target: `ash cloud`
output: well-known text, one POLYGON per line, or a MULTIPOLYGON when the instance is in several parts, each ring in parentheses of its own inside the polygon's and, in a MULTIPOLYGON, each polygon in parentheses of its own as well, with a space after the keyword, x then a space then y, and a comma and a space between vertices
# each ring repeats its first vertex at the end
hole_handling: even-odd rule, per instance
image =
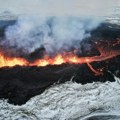
POLYGON ((75 17, 19 17, 17 21, 14 25, 8 26, 5 32, 5 40, 3 44, 9 46, 10 48, 14 48, 17 50, 22 50, 29 54, 42 47, 44 47, 46 52, 51 55, 52 54, 56 54, 64 51, 68 51, 72 48, 74 49, 78 49, 80 46, 80 42, 84 39, 90 36, 90 31, 96 28, 100 25, 101 21, 100 19, 94 18, 94 19, 89 17, 85 18, 75 17))

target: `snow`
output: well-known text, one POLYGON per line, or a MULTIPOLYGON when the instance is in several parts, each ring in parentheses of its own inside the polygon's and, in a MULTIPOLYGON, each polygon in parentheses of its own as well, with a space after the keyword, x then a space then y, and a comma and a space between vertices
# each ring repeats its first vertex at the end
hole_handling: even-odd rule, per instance
MULTIPOLYGON (((89 118, 98 116, 102 117, 103 116, 109 116, 112 118, 108 120, 120 120, 120 79, 115 77, 116 81, 114 82, 109 82, 101 83, 99 82, 91 83, 84 85, 79 84, 71 81, 63 84, 58 85, 54 85, 50 88, 46 90, 40 95, 36 96, 32 98, 25 104, 21 106, 13 105, 8 103, 7 100, 0 100, 0 120, 86 120, 89 118)), ((119 15, 112 15, 112 17, 109 17, 108 20, 109 22, 119 24, 120 22, 120 17, 114 17, 119 15)), ((14 18, 13 15, 12 15, 7 12, 7 15, 0 15, 0 19, 7 19, 14 18)), ((116 11, 120 12, 120 9, 116 11)), ((109 119, 105 119, 103 120, 107 120, 109 119)), ((120 13, 115 13, 118 14, 120 13)), ((100 120, 103 118, 99 119, 100 120)))
POLYGON ((120 120, 120 81, 119 79, 115 77, 116 81, 114 82, 109 82, 101 83, 99 82, 91 83, 84 85, 72 82, 67 82, 63 84, 57 85, 55 85, 48 89, 42 94, 34 97, 31 99, 25 104, 21 106, 17 106, 7 103, 7 100, 0 100, 0 119, 11 120, 39 120, 51 120, 49 119, 56 120, 72 120, 76 119, 85 120, 91 116, 114 115, 118 116, 120 120))

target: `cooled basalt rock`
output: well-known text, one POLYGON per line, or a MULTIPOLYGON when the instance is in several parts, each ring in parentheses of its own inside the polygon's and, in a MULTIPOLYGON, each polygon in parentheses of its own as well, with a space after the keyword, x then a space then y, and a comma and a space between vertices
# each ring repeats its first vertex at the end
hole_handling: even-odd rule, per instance
MULTIPOLYGON (((35 67, 37 66, 30 67, 20 66, 8 67, 0 68, 0 98, 3 99, 3 98, 8 99, 8 103, 16 104, 20 105, 25 103, 32 97, 36 95, 40 94, 52 85, 55 84, 59 84, 71 80, 78 83, 84 84, 88 83, 95 82, 115 81, 114 76, 115 75, 120 78, 120 56, 108 60, 99 62, 95 62, 91 63, 92 67, 96 70, 103 68, 102 69, 102 74, 96 76, 94 72, 89 68, 87 64, 76 65, 74 64, 69 64, 55 65, 51 66, 51 65, 43 67, 35 67)), ((86 39, 82 44, 87 44, 95 40, 113 40, 120 37, 120 27, 116 25, 104 23, 102 25, 95 30, 91 32, 91 37, 86 39)), ((80 56, 92 56, 96 55, 100 54, 93 48, 89 54, 85 51, 83 46, 82 51, 82 55, 80 56)), ((8 26, 7 21, 6 24, 0 28, 0 38, 4 37, 4 31, 7 26, 8 26)), ((37 52, 35 52, 30 55, 33 59, 36 58, 37 52)), ((16 21, 11 21, 10 24, 12 24, 16 21)))
MULTIPOLYGON (((62 64, 62 65, 55 66, 57 65, 52 66, 40 67, 26 67, 16 66, 11 68, 5 67, 7 68, 0 68, 0 97, 1 99, 4 98, 8 99, 8 102, 15 104, 19 104, 20 105, 25 103, 32 97, 41 93, 46 89, 50 87, 51 85, 56 84, 64 83, 65 82, 71 80, 78 83, 84 84, 93 82, 97 82, 114 81, 114 76, 106 69, 103 70, 103 75, 95 76, 95 75, 86 64, 78 65, 62 64)), ((114 67, 110 67, 109 64, 105 63, 93 63, 93 66, 97 68, 98 67, 104 67, 105 65, 114 72, 117 70, 118 66, 114 65, 111 65, 114 67)))
POLYGON ((0 20, 0 37, 4 37, 5 30, 7 27, 16 23, 16 20, 5 20, 7 21, 3 20, 0 20))

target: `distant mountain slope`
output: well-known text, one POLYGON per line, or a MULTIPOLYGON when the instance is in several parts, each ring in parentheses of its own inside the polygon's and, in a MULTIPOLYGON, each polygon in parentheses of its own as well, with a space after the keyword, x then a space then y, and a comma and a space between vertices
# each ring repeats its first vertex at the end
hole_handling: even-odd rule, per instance
POLYGON ((3 11, 5 12, 0 13, 0 20, 13 20, 17 19, 17 15, 15 15, 12 13, 8 11, 3 11))

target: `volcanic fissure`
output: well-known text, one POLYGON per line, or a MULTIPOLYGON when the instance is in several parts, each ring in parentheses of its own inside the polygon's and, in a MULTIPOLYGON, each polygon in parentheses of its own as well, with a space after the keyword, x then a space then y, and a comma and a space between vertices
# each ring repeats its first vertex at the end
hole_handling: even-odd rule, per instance
MULTIPOLYGON (((23 104, 27 101, 32 97, 41 93, 47 88, 54 84, 55 83, 63 83, 70 80, 83 84, 89 83, 94 81, 97 82, 97 81, 101 82, 110 81, 114 81, 114 75, 115 75, 120 78, 120 29, 116 25, 104 23, 100 25, 102 26, 97 27, 96 29, 91 31, 91 36, 83 39, 85 39, 85 40, 81 42, 80 48, 78 49, 74 47, 72 49, 70 44, 70 50, 65 50, 59 52, 59 50, 54 54, 52 55, 45 51, 47 49, 45 48, 41 49, 43 48, 38 49, 33 53, 29 54, 26 56, 17 54, 17 57, 15 52, 15 55, 14 53, 14 49, 10 47, 6 48, 3 43, 0 46, 0 98, 7 98, 9 103, 18 104, 20 105, 23 104)), ((4 30, 3 27, 2 30, 4 30)))

